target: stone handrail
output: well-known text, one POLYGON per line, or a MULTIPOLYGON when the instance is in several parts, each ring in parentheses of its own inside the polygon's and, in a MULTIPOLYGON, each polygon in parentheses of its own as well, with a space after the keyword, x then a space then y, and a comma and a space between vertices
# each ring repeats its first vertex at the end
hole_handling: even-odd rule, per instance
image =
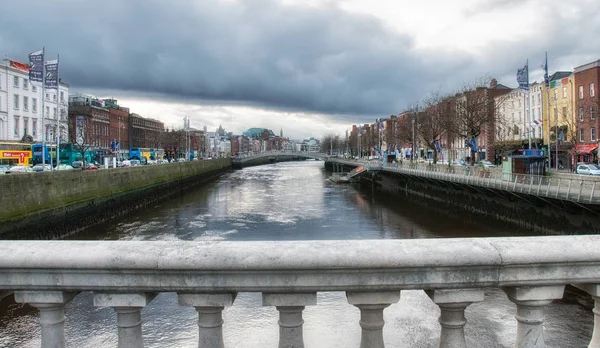
POLYGON ((600 181, 592 180, 588 177, 570 178, 552 176, 543 176, 523 174, 505 174, 499 168, 485 169, 476 167, 462 166, 435 165, 406 162, 402 164, 383 164, 379 161, 369 161, 371 162, 334 159, 339 163, 352 166, 363 165, 373 168, 379 168, 384 171, 423 177, 452 182, 502 190, 570 201, 579 203, 600 204, 600 181))
POLYGON ((263 305, 275 306, 280 313, 280 347, 303 347, 302 328, 302 313, 304 306, 316 304, 316 291, 345 291, 349 302, 361 309, 362 347, 383 347, 383 310, 399 300, 401 290, 423 289, 441 309, 440 347, 466 347, 463 328, 466 322, 464 311, 470 303, 484 301, 484 287, 500 287, 517 306, 517 334, 515 347, 543 347, 543 308, 553 300, 561 298, 566 284, 574 284, 589 292, 596 301, 594 335, 589 347, 598 347, 600 343, 600 320, 598 308, 600 291, 600 236, 560 236, 548 237, 344 241, 210 242, 111 241, 0 241, 0 291, 13 291, 17 302, 27 303, 39 309, 43 347, 64 347, 64 305, 80 291, 93 291, 95 306, 113 307, 117 313, 119 347, 142 347, 141 310, 160 292, 177 292, 180 305, 195 307, 199 314, 199 347, 223 347, 221 314, 224 307, 233 305, 238 292, 263 292, 263 305))

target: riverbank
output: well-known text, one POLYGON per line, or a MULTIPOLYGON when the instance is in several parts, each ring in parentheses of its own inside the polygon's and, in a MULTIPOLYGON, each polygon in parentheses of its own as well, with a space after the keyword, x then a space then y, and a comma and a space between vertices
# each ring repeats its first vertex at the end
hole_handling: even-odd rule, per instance
POLYGON ((84 228, 134 211, 160 199, 180 192, 231 169, 231 162, 228 158, 208 161, 197 161, 125 168, 118 168, 95 171, 63 171, 0 176, 0 185, 3 189, 0 210, 0 239, 48 239, 61 238, 77 232, 84 228))

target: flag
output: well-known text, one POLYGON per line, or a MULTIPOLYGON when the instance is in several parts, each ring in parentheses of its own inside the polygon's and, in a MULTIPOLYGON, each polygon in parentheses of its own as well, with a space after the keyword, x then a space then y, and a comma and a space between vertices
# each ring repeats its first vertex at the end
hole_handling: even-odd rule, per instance
POLYGON ((10 61, 10 66, 18 69, 23 71, 27 71, 28 72, 30 70, 28 65, 26 64, 11 60, 10 61))
POLYGON ((472 148, 474 152, 478 152, 477 146, 476 143, 475 137, 473 137, 470 142, 472 148))
POLYGON ((44 50, 34 52, 29 53, 29 81, 41 83, 44 82, 44 50))
POLYGON ((436 152, 441 153, 441 147, 439 143, 439 141, 435 141, 434 143, 436 150, 436 152))
POLYGON ((518 69, 517 74, 517 81, 519 85, 519 88, 524 89, 522 90, 528 91, 529 89, 529 80, 528 63, 526 63, 526 64, 522 69, 518 69))
POLYGON ((548 65, 547 53, 546 51, 545 59, 544 63, 541 66, 541 67, 544 71, 544 79, 546 87, 550 86, 549 85, 548 65))
POLYGON ((45 68, 46 70, 44 82, 44 87, 48 89, 58 89, 58 68, 59 70, 58 64, 58 60, 51 60, 45 62, 45 68))

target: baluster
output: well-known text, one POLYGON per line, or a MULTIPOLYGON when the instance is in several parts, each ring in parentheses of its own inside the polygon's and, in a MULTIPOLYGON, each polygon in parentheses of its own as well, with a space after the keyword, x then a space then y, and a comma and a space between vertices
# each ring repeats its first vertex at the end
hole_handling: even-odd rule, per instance
POLYGON ((263 293, 262 298, 263 306, 275 306, 279 313, 279 348, 304 348, 303 334, 303 330, 302 326, 304 322, 302 318, 302 313, 306 305, 316 305, 316 292, 311 293, 271 294, 263 293))
POLYGON ((594 317, 594 325, 592 338, 587 348, 600 348, 600 284, 575 284, 576 287, 586 292, 591 295, 594 300, 595 304, 593 309, 594 317))
POLYGON ((383 310, 393 303, 397 303, 400 298, 400 291, 390 291, 388 292, 346 292, 347 298, 349 303, 359 308, 361 313, 360 325, 362 329, 360 348, 384 348, 383 335, 383 329, 385 322, 383 319, 383 310))
POLYGON ((118 348, 143 348, 142 323, 141 310, 153 300, 156 294, 152 293, 95 293, 93 300, 94 306, 99 307, 112 307, 117 314, 118 340, 118 348))
POLYGON ((64 324, 65 320, 64 306, 75 297, 76 293, 57 291, 17 291, 14 296, 17 303, 26 303, 38 309, 40 313, 40 317, 39 321, 41 328, 41 348, 65 348, 64 324))
POLYGON ((466 308, 473 302, 482 302, 484 299, 484 293, 482 290, 470 289, 461 289, 457 290, 428 290, 426 292, 433 302, 439 306, 441 311, 439 322, 441 326, 441 330, 439 348, 467 348, 464 332, 464 327, 467 321, 464 314, 466 308))
POLYGON ((223 320, 222 319, 222 312, 224 307, 233 305, 237 293, 224 293, 222 294, 178 294, 179 305, 184 306, 193 306, 197 310, 199 318, 198 320, 199 332, 199 348, 224 348, 222 329, 223 320))
POLYGON ((510 301, 517 305, 517 313, 515 317, 517 320, 517 334, 515 348, 545 348, 543 329, 543 324, 545 317, 544 312, 544 308, 554 300, 562 298, 564 290, 564 285, 560 286, 519 287, 513 287, 503 288, 510 301))

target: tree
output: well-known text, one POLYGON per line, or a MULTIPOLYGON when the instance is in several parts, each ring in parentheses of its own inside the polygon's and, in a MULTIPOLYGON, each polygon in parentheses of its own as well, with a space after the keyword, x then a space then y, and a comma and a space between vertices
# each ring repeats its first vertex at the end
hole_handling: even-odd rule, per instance
POLYGON ((81 158, 85 165, 87 161, 86 154, 91 149, 100 147, 100 130, 96 128, 100 126, 94 124, 91 117, 79 115, 75 119, 75 127, 70 127, 69 138, 74 150, 81 154, 81 158))
POLYGON ((186 135, 184 129, 174 130, 169 131, 168 130, 163 134, 163 138, 162 143, 164 146, 165 154, 172 158, 178 158, 181 151, 185 146, 186 144, 186 135))
POLYGON ((437 163, 437 157, 438 153, 437 149, 440 144, 440 140, 448 133, 448 125, 454 113, 453 110, 454 107, 452 98, 442 96, 438 93, 434 93, 424 100, 424 111, 420 113, 419 121, 416 127, 420 138, 427 147, 433 151, 433 160, 434 164, 437 163))
POLYGON ((410 113, 404 113, 398 116, 396 123, 396 144, 410 144, 411 149, 414 143, 413 140, 413 133, 416 137, 415 131, 413 129, 412 117, 414 113, 415 119, 415 124, 417 118, 416 111, 414 110, 410 113))
POLYGON ((470 83, 464 84, 460 91, 455 97, 455 107, 453 117, 449 117, 448 130, 456 136, 465 140, 465 144, 470 148, 471 156, 471 164, 474 164, 476 151, 475 139, 482 134, 484 130, 494 133, 495 127, 502 124, 498 111, 506 98, 493 98, 507 95, 511 89, 505 88, 488 87, 492 81, 489 77, 482 77, 470 83))

